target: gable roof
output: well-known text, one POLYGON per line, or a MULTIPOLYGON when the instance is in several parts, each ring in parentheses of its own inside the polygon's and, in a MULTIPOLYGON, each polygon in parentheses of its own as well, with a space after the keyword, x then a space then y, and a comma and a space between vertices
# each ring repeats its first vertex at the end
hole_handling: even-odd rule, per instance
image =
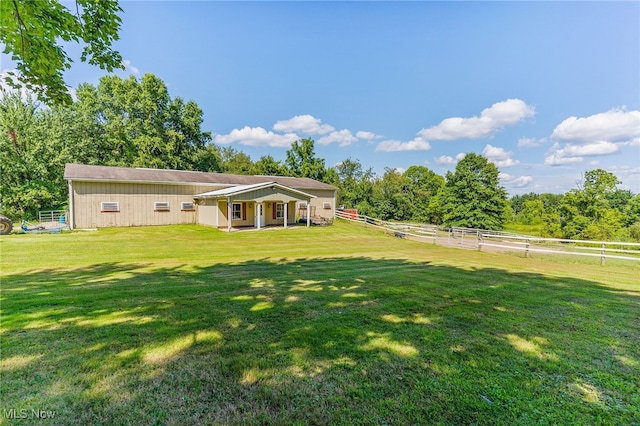
POLYGON ((240 185, 207 192, 195 195, 194 198, 212 198, 236 195, 247 193, 264 188, 277 188, 285 192, 290 192, 309 198, 316 198, 315 196, 275 182, 268 182, 264 183, 261 183, 249 185, 240 185))
POLYGON ((332 190, 338 189, 331 185, 308 178, 285 177, 279 176, 262 176, 242 175, 189 171, 118 167, 75 164, 69 164, 65 165, 64 179, 75 181, 101 181, 180 184, 212 184, 224 186, 251 185, 275 182, 286 187, 302 190, 307 189, 332 190))

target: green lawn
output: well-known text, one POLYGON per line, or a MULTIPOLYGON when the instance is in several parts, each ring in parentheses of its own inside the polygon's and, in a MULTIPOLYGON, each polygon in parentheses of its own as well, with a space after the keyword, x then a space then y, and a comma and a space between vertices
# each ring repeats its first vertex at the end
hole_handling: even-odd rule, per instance
POLYGON ((90 424, 437 424, 640 424, 640 267, 636 262, 599 266, 597 262, 544 259, 454 249, 400 239, 340 221, 332 226, 228 234, 204 227, 188 226, 111 229, 55 235, 13 235, 0 238, 2 290, 1 299, 0 424, 90 424), (53 420, 36 418, 55 411, 53 420))

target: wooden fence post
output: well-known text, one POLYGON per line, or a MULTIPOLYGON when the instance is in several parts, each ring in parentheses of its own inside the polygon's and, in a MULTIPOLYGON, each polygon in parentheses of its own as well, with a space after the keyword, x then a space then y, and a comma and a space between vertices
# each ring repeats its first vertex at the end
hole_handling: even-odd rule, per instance
POLYGON ((605 259, 606 245, 603 241, 601 248, 601 266, 605 265, 605 259))

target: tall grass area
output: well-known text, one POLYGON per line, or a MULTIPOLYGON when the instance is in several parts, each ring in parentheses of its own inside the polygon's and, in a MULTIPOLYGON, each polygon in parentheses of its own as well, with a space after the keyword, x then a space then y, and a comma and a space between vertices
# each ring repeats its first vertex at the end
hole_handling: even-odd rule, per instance
POLYGON ((453 424, 639 424, 640 418, 640 268, 636 263, 607 265, 462 250, 399 239, 356 225, 339 221, 332 226, 228 234, 207 227, 186 226, 110 229, 54 235, 13 235, 1 238, 0 423, 43 424, 38 415, 48 416, 47 424, 250 424, 453 424))
POLYGON ((517 223, 508 223, 504 225, 504 231, 519 234, 538 237, 543 237, 543 231, 544 225, 542 224, 529 225, 517 223))

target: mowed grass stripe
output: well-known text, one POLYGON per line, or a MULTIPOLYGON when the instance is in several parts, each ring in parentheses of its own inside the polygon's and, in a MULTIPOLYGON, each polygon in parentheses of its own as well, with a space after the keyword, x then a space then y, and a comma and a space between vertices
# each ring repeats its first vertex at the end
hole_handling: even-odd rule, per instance
POLYGON ((568 424, 633 424, 640 416, 638 391, 640 372, 640 292, 637 266, 605 266, 457 250, 397 239, 362 227, 338 222, 332 227, 228 234, 197 226, 115 229, 50 236, 11 236, 0 240, 2 255, 2 360, 0 364, 3 403, 8 407, 56 410, 52 424, 183 424, 186 418, 195 423, 246 424, 568 424))

